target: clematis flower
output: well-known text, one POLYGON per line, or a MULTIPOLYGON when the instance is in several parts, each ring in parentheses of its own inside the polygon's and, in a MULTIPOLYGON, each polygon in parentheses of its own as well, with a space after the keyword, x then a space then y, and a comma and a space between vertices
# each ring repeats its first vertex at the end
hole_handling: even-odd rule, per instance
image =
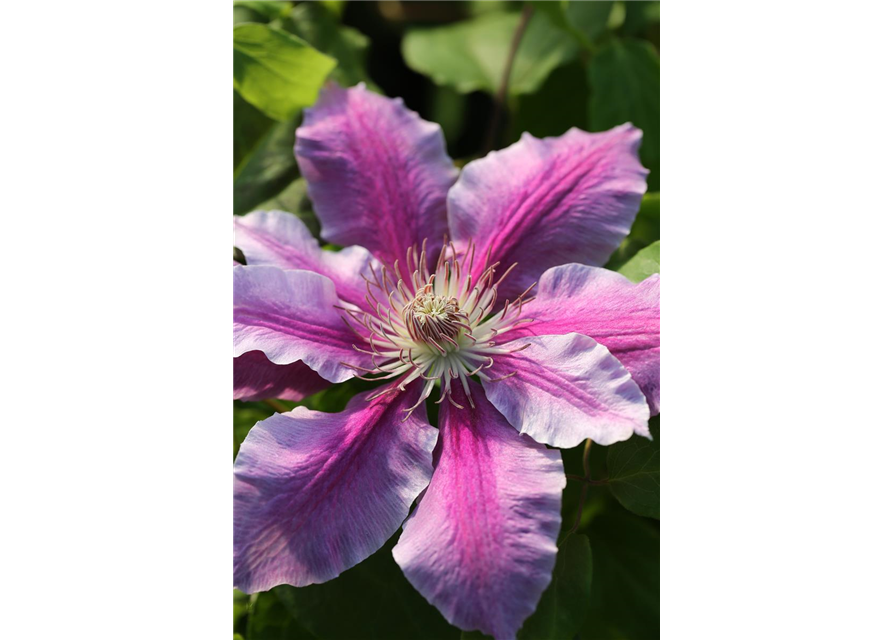
POLYGON ((441 129, 405 108, 402 101, 373 94, 360 87, 326 87, 296 133, 296 156, 326 240, 348 248, 324 252, 298 217, 278 211, 256 212, 235 219, 235 240, 248 265, 234 267, 235 398, 300 398, 355 376, 383 382, 372 394, 354 397, 340 414, 316 412, 301 407, 259 422, 246 437, 235 464, 234 582, 242 591, 257 592, 285 583, 299 587, 330 580, 375 552, 403 525, 393 556, 411 584, 456 627, 513 639, 549 584, 556 557, 564 473, 559 451, 546 447, 573 447, 588 438, 603 446, 648 432, 648 418, 659 411, 659 275, 634 285, 617 273, 600 268, 629 231, 644 192, 646 171, 636 158, 642 132, 627 124, 599 134, 572 129, 558 138, 537 139, 525 134, 518 143, 468 164, 460 174, 447 155, 441 129), (430 396, 440 405, 438 430, 427 424, 424 402, 430 396))

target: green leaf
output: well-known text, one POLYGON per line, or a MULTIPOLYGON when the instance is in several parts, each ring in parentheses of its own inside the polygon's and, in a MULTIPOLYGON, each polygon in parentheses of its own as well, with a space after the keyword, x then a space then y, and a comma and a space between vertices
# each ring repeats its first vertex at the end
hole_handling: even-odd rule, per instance
POLYGON ((240 631, 240 627, 244 627, 243 621, 248 614, 249 604, 249 596, 235 588, 234 591, 233 603, 234 611, 234 632, 240 631))
POLYGON ((545 638, 553 640, 570 640, 580 627, 587 616, 591 595, 592 573, 592 558, 589 540, 585 535, 572 534, 559 548, 552 581, 544 593, 534 614, 526 620, 518 636, 518 640, 539 640, 545 638))
POLYGON ((340 18, 342 14, 347 0, 318 0, 320 5, 324 7, 337 18, 340 18))
POLYGON ((235 173, 233 198, 235 214, 243 214, 255 209, 259 204, 279 194, 300 175, 294 155, 295 132, 301 116, 296 116, 286 123, 276 123, 271 127, 249 155, 245 157, 235 173))
POLYGON ((254 12, 268 21, 282 17, 287 14, 291 6, 291 3, 271 1, 238 0, 233 3, 234 8, 244 8, 254 12))
POLYGON ((268 1, 237 1, 233 3, 234 25, 245 23, 269 23, 278 19, 287 14, 291 7, 291 3, 268 1))
POLYGON ((233 90, 234 102, 234 171, 255 148, 262 138, 274 124, 272 120, 244 100, 237 92, 233 90))
POLYGON ((637 253, 631 260, 621 267, 618 271, 629 279, 634 282, 639 282, 653 274, 660 272, 660 242, 657 241, 637 253))
POLYGON ((659 103, 660 93, 659 80, 660 74, 658 53, 649 42, 633 39, 611 39, 594 54, 589 63, 589 77, 590 93, 589 104, 590 126, 593 131, 601 131, 629 121, 644 131, 640 154, 643 165, 651 170, 648 180, 650 190, 659 191, 659 103))
POLYGON ((660 19, 660 1, 650 1, 638 0, 631 2, 625 2, 625 19, 621 28, 621 32, 626 35, 640 35, 652 24, 659 23, 660 19))
POLYGON ((604 32, 613 4, 612 2, 571 2, 567 0, 537 0, 532 3, 536 9, 548 17, 553 24, 573 36, 579 44, 590 51, 594 50, 593 42, 604 32))
POLYGON ((455 640, 458 633, 408 582, 390 554, 399 532, 381 550, 332 581, 300 588, 280 586, 272 590, 306 629, 318 637, 328 640, 354 640, 358 638, 387 638, 391 640, 418 640, 455 640))
POLYGON ((314 636, 307 631, 289 612, 280 600, 272 592, 261 592, 254 597, 249 613, 247 631, 245 635, 245 640, 314 640, 314 636))
MULTIPOLYGON (((409 67, 418 72, 430 76, 436 84, 452 86, 461 93, 483 90, 495 94, 498 90, 520 15, 516 13, 491 12, 469 20, 438 28, 409 30, 402 43, 403 55, 409 67)), ((508 90, 512 96, 536 91, 554 69, 573 58, 578 50, 578 45, 540 13, 534 13, 523 36, 513 64, 508 90)))
POLYGON ((595 518, 588 529, 592 552, 593 577, 592 582, 592 596, 589 616, 578 634, 581 640, 645 640, 659 637, 659 586, 659 535, 654 521, 643 519, 626 512, 620 511, 595 518))
POLYGON ((634 436, 628 440, 609 446, 606 462, 608 474, 608 487, 621 504, 629 510, 638 515, 659 519, 660 482, 659 477, 659 415, 651 419, 649 426, 653 441, 640 436, 634 436))
POLYGON ((373 87, 366 72, 365 63, 369 40, 365 35, 355 29, 339 25, 333 12, 318 2, 308 2, 297 5, 283 24, 283 29, 303 39, 319 50, 337 59, 337 66, 330 76, 342 86, 352 86, 360 82, 365 82, 373 87))
POLYGON ((234 87, 247 101, 275 120, 284 121, 292 117, 302 108, 313 104, 324 81, 336 64, 335 60, 317 51, 301 39, 283 31, 260 24, 249 23, 234 26, 234 87))
POLYGON ((255 210, 278 210, 295 214, 308 228, 313 236, 319 239, 320 224, 312 209, 312 204, 307 193, 307 184, 305 178, 297 178, 276 195, 271 198, 252 207, 255 210))

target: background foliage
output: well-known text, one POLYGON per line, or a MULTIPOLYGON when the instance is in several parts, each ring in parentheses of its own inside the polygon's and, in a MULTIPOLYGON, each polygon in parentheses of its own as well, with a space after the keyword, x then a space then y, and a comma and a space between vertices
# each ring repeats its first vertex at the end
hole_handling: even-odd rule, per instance
MULTIPOLYGON (((636 282, 659 270, 659 2, 350 2, 238 2, 234 4, 234 213, 240 215, 256 209, 279 209, 297 214, 317 234, 319 229, 292 151, 302 108, 311 105, 327 77, 347 86, 360 82, 387 95, 402 97, 410 108, 442 126, 450 155, 462 164, 516 141, 525 130, 539 137, 563 134, 570 126, 597 132, 629 120, 644 131, 640 159, 650 170, 648 190, 630 235, 607 264, 636 282), (528 20, 504 92, 503 73, 519 23, 528 20)), ((584 447, 561 451, 569 481, 563 497, 563 528, 553 581, 518 637, 525 639, 646 639, 659 637, 659 415, 651 420, 652 443, 640 437, 608 447, 592 446, 588 454, 590 482, 584 479, 584 447)), ((250 596, 234 591, 234 635, 245 640, 400 638, 453 640, 484 637, 455 629, 409 585, 390 555, 396 536, 382 550, 330 583, 298 589, 286 586, 250 596)), ((236 401, 234 405, 234 454, 252 426, 274 412, 297 406, 288 402, 249 403, 236 401)), ((340 412, 355 393, 371 385, 351 380, 300 402, 314 410, 340 412)), ((428 408, 432 424, 437 424, 435 405, 428 408)))

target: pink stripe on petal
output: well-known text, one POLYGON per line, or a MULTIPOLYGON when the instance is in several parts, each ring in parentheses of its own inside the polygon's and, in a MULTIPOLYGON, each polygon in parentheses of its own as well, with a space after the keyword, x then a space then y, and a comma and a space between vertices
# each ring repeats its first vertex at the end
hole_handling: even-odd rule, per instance
POLYGON ((557 553, 556 540, 560 527, 561 496, 565 481, 560 453, 519 435, 491 405, 477 383, 470 385, 477 409, 458 409, 445 402, 440 408, 440 439, 435 455, 435 471, 430 484, 405 527, 392 554, 411 584, 454 625, 464 630, 480 630, 499 640, 514 638, 526 618, 532 614, 550 581, 557 553))
POLYGON ((250 351, 262 351, 272 363, 286 365, 301 360, 329 382, 341 382, 355 376, 355 372, 341 362, 368 367, 371 361, 367 355, 357 352, 352 345, 364 342, 347 327, 335 305, 347 305, 338 300, 332 280, 310 271, 296 270, 284 271, 274 267, 260 266, 233 267, 234 281, 234 357, 250 351))
POLYGON ((261 351, 251 351, 233 359, 233 398, 248 401, 262 400, 272 398, 299 401, 328 387, 331 383, 322 378, 301 361, 285 365, 273 364, 261 351))
POLYGON ((256 211, 244 216, 234 216, 234 244, 244 253, 248 265, 262 265, 273 266, 283 269, 305 269, 324 275, 332 280, 339 298, 365 309, 367 305, 365 299, 367 292, 366 284, 361 275, 371 278, 371 267, 380 268, 379 262, 365 249, 358 246, 351 246, 337 252, 323 250, 302 221, 295 215, 280 211, 256 211))
POLYGON ((550 269, 541 277, 535 300, 524 307, 524 315, 535 320, 505 334, 503 339, 512 340, 527 335, 557 335, 575 332, 589 336, 606 347, 627 369, 648 400, 652 415, 659 413, 660 407, 660 276, 656 274, 637 284, 612 271, 578 264, 570 264, 550 269))
POLYGON ((515 428, 542 443, 563 448, 572 448, 588 438, 601 445, 607 445, 626 440, 634 434, 650 437, 648 429, 649 409, 644 395, 623 366, 606 348, 587 336, 573 333, 560 336, 535 336, 512 341, 499 346, 515 350, 529 343, 528 348, 513 354, 494 357, 494 366, 486 374, 492 378, 512 376, 502 380, 483 383, 487 397, 515 428))
POLYGON ((571 261, 595 265, 604 264, 629 231, 646 188, 646 171, 638 160, 637 152, 643 133, 627 123, 603 133, 588 133, 573 128, 560 137, 540 139, 524 134, 519 142, 468 164, 448 196, 449 224, 452 239, 462 245, 475 241, 479 252, 492 247, 494 261, 500 261, 504 269, 517 261, 518 265, 500 288, 502 298, 513 298, 536 281, 546 269, 571 261))
POLYGON ((387 396, 368 403, 360 396, 353 398, 343 413, 333 414, 316 412, 300 407, 288 413, 277 414, 255 425, 242 445, 234 466, 234 586, 248 593, 266 590, 283 583, 299 587, 328 581, 366 558, 382 546, 403 522, 413 501, 429 482, 432 473, 431 456, 438 434, 417 412, 403 423, 404 410, 417 398, 410 392, 396 396, 387 396))
POLYGON ((380 260, 390 266, 398 259, 405 259, 407 248, 426 239, 433 248, 438 248, 447 232, 446 193, 459 174, 446 153, 444 138, 439 125, 425 121, 404 106, 401 99, 390 99, 370 92, 361 84, 348 90, 332 84, 322 90, 315 106, 305 110, 304 122, 297 132, 295 152, 300 169, 308 184, 308 191, 322 225, 322 237, 341 245, 359 244, 366 247, 380 260))

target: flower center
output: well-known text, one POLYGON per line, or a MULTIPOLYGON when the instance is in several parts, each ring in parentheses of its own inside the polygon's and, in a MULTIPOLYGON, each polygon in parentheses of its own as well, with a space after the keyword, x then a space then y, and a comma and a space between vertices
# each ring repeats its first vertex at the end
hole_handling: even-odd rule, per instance
POLYGON ((408 282, 401 278, 399 264, 391 271, 385 266, 366 279, 368 286, 367 303, 374 313, 345 309, 346 319, 362 335, 368 335, 369 350, 354 346, 358 350, 371 356, 374 369, 344 365, 378 377, 370 380, 396 379, 393 383, 370 395, 367 399, 405 390, 406 385, 418 379, 425 380, 421 394, 415 405, 405 411, 409 414, 429 397, 437 381, 441 383, 441 394, 437 403, 447 400, 456 407, 463 408, 453 397, 453 381, 458 381, 473 408, 468 378, 476 375, 485 381, 496 382, 485 372, 493 365, 494 359, 512 352, 497 345, 496 337, 529 320, 520 318, 522 306, 533 298, 525 298, 534 284, 512 302, 505 301, 502 309, 494 313, 498 298, 498 286, 515 265, 504 271, 500 279, 495 279, 497 263, 490 264, 488 253, 479 269, 475 270, 475 248, 473 243, 461 257, 451 243, 444 243, 433 273, 428 272, 425 244, 420 252, 414 247, 408 249, 404 273, 413 273, 408 282))
POLYGON ((427 285, 416 296, 413 300, 404 307, 403 320, 409 334, 414 340, 434 346, 439 346, 445 350, 458 347, 456 339, 463 327, 467 325, 468 319, 455 297, 433 294, 431 285, 427 285))

